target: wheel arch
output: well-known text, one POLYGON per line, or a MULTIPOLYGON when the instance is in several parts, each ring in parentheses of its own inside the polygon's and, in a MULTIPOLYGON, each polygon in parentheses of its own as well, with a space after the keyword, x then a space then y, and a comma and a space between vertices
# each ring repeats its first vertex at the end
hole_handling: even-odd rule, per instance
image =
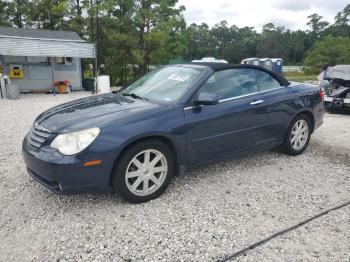
POLYGON ((286 127, 285 132, 285 134, 283 136, 283 142, 286 139, 287 133, 288 130, 294 121, 295 119, 301 115, 305 115, 310 119, 311 123, 311 133, 313 133, 315 125, 315 120, 314 116, 312 112, 308 110, 304 110, 297 112, 290 121, 286 127))
POLYGON ((168 137, 164 135, 156 134, 152 134, 154 135, 149 135, 141 137, 135 138, 134 140, 130 141, 123 146, 115 160, 113 164, 112 172, 111 172, 109 180, 109 184, 111 184, 114 171, 117 164, 119 160, 126 150, 127 150, 134 145, 147 140, 157 140, 162 142, 169 147, 169 148, 173 154, 176 170, 175 175, 177 172, 179 167, 180 159, 180 154, 175 145, 173 141, 168 137))
POLYGON ((315 125, 315 118, 312 112, 312 111, 307 110, 303 110, 303 111, 298 112, 294 117, 291 122, 290 125, 298 116, 302 115, 306 115, 310 120, 311 124, 311 133, 315 132, 314 131, 315 125))

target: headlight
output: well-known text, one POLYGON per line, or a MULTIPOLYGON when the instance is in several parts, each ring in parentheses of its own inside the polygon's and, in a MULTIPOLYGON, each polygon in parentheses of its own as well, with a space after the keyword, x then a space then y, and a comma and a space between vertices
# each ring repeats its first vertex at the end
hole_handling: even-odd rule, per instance
POLYGON ((100 129, 96 127, 89 129, 76 132, 75 132, 60 134, 54 139, 50 145, 51 147, 56 149, 61 153, 65 155, 73 155, 78 153, 82 151, 90 145, 96 138, 99 134, 100 133, 100 129))

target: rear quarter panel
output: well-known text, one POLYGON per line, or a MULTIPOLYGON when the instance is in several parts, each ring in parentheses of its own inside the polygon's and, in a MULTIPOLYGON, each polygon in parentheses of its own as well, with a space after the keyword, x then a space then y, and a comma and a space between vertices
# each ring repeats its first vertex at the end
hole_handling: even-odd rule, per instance
POLYGON ((294 82, 288 87, 293 98, 289 105, 291 109, 291 121, 299 114, 303 112, 307 112, 312 114, 313 120, 312 118, 313 124, 313 130, 319 127, 323 122, 324 108, 323 100, 321 99, 319 86, 312 85, 294 82))
POLYGON ((319 89, 317 86, 300 83, 292 83, 290 86, 281 88, 267 92, 261 94, 259 98, 265 101, 264 109, 265 113, 267 126, 265 131, 270 135, 266 137, 270 137, 273 142, 272 146, 280 144, 283 142, 286 132, 290 124, 295 117, 302 112, 306 112, 313 116, 314 126, 316 129, 322 122, 324 110, 323 103, 319 94, 319 89))
POLYGON ((293 118, 301 112, 306 111, 312 113, 313 117, 313 130, 317 129, 323 122, 323 119, 325 110, 323 101, 320 95, 320 88, 317 86, 308 84, 298 83, 292 83, 291 88, 295 94, 294 105, 297 109, 295 113, 293 118))

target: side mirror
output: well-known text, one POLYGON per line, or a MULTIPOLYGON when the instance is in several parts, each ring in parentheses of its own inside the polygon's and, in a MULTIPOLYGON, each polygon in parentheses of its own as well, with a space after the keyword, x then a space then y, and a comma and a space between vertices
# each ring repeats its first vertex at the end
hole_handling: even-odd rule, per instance
POLYGON ((113 91, 111 92, 115 94, 119 94, 124 87, 123 86, 119 86, 118 88, 117 86, 117 89, 113 91))
POLYGON ((215 105, 219 103, 219 99, 217 95, 213 93, 205 92, 203 92, 199 94, 197 99, 193 100, 193 104, 196 106, 205 105, 215 105))

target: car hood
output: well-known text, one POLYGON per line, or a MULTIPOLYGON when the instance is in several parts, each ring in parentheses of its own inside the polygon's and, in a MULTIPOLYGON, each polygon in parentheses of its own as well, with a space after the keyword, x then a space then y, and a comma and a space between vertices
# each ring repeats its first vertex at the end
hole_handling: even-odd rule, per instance
POLYGON ((350 65, 335 65, 337 66, 329 67, 327 70, 324 75, 324 79, 340 79, 346 81, 350 81, 350 65))
POLYGON ((153 111, 159 109, 160 105, 135 99, 127 98, 117 94, 110 93, 101 95, 93 96, 77 100, 54 107, 44 112, 36 118, 36 123, 54 133, 70 132, 89 128, 102 126, 110 121, 124 119, 141 112, 153 111))

